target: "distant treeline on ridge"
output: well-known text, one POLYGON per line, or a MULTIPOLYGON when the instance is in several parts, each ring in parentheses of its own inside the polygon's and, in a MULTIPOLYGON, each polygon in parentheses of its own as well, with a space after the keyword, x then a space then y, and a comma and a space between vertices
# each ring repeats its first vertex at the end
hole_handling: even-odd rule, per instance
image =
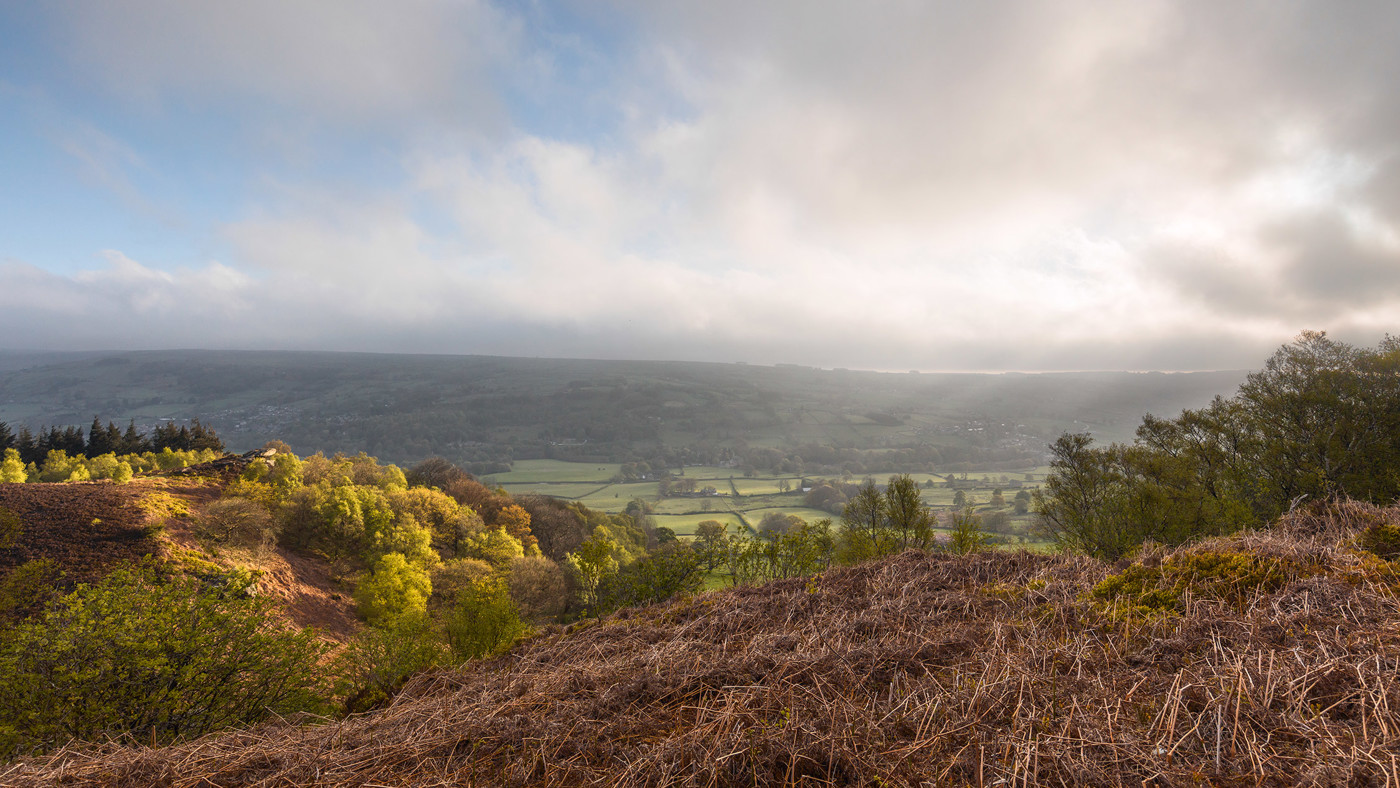
POLYGON ((224 451, 224 445, 213 429, 205 426, 196 418, 185 424, 169 423, 158 425, 148 434, 137 429, 133 419, 123 431, 110 421, 104 426, 96 415, 86 435, 80 426, 41 427, 36 434, 27 426, 21 426, 17 434, 6 422, 0 421, 0 455, 8 448, 16 449, 24 463, 43 463, 51 450, 62 450, 70 457, 84 456, 92 458, 108 454, 138 454, 149 451, 158 452, 168 448, 174 451, 207 450, 224 451))

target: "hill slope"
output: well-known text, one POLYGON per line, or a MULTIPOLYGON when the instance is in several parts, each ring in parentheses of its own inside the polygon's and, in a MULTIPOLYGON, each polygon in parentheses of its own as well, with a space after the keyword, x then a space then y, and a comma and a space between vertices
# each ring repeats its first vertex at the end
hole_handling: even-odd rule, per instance
POLYGON ((174 748, 63 752, 0 772, 2 785, 673 785, 968 784, 1215 785, 1384 784, 1396 778, 1393 755, 1400 746, 1400 692, 1392 678, 1400 662, 1399 573, 1388 563, 1351 547, 1358 528, 1400 529, 1400 512, 1342 502, 1292 515, 1273 532, 1210 541, 1169 552, 1149 549, 1136 563, 1113 566, 1083 558, 991 552, 967 557, 917 553, 757 588, 739 588, 616 615, 589 629, 543 635, 492 661, 418 678, 384 711, 321 726, 284 725, 217 735, 174 748))
POLYGON ((277 600, 288 621, 300 628, 315 627, 325 639, 342 642, 361 629, 347 591, 332 580, 326 563, 277 546, 254 551, 226 551, 213 556, 194 536, 193 525, 206 505, 219 497, 227 480, 214 471, 142 477, 122 486, 107 482, 0 484, 0 507, 17 515, 24 527, 12 548, 0 549, 0 581, 17 566, 34 559, 49 559, 61 574, 60 587, 67 590, 77 583, 97 581, 118 565, 152 555, 197 574, 206 569, 240 567, 259 571, 258 591, 277 600))
POLYGON ((1107 440, 1129 439, 1144 413, 1170 416, 1233 390, 1244 379, 1244 372, 993 374, 903 374, 735 364, 293 352, 156 351, 11 359, 15 368, 0 376, 0 420, 17 425, 89 424, 95 413, 123 425, 129 417, 147 429, 165 419, 201 418, 236 451, 258 447, 271 438, 284 439, 303 454, 366 451, 387 461, 407 464, 437 453, 458 463, 544 457, 625 462, 648 456, 661 449, 692 448, 694 461, 714 462, 716 447, 736 449, 746 445, 794 450, 807 444, 862 449, 938 445, 949 462, 999 454, 1037 453, 1060 431, 1090 429, 1107 440))

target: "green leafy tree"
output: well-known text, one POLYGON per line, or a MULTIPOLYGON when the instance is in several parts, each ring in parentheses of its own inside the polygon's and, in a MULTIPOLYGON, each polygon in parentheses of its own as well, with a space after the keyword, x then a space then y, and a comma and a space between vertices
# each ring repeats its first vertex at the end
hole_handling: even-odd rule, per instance
POLYGON ((985 549, 990 543, 990 537, 983 531, 981 517, 967 510, 953 512, 950 518, 949 551, 959 555, 965 555, 985 549))
POLYGON ((566 564, 575 576, 581 601, 588 609, 597 606, 599 586, 606 577, 618 571, 619 563, 613 554, 618 551, 618 546, 605 529, 600 526, 594 532, 592 536, 581 544, 578 550, 566 556, 566 564))
POLYGON ((355 636, 335 661, 334 672, 338 676, 337 696, 343 698, 345 712, 360 713, 384 707, 409 678, 424 671, 451 662, 446 644, 427 615, 407 614, 396 617, 384 627, 370 627, 355 636))
POLYGON ((893 552, 896 544, 888 529, 887 500, 872 480, 866 480, 850 498, 843 511, 840 538, 839 556, 845 563, 853 563, 893 552))
POLYGON ((428 600, 432 590, 430 573, 426 568, 410 563, 404 555, 397 553, 389 553, 380 557, 374 565, 372 572, 359 583, 355 591, 355 595, 361 615, 374 626, 390 626, 398 616, 426 614, 428 600))
POLYGON ((697 524, 694 542, 700 550, 707 571, 713 571, 724 559, 724 544, 727 534, 727 527, 722 523, 715 520, 704 520, 697 524))
POLYGON ((1013 512, 1017 515, 1023 515, 1028 514, 1032 500, 1031 493, 1026 490, 1019 490, 1013 498, 1013 512))
POLYGON ((3 461, 0 461, 0 483, 24 483, 29 479, 23 462, 17 449, 13 448, 4 449, 3 461))
POLYGON ((444 625, 447 641, 457 659, 468 660, 491 656, 508 648, 530 629, 521 619, 504 581, 497 576, 462 590, 444 625))
POLYGON ((891 538, 897 543, 900 549, 916 548, 927 548, 933 542, 933 516, 923 502, 917 482, 907 474, 890 477, 885 490, 885 511, 891 538))
POLYGON ((677 595, 697 593, 703 586, 703 558, 699 550, 687 544, 672 542, 661 546, 651 553, 638 559, 617 572, 606 575, 600 583, 598 607, 602 610, 611 610, 626 606, 658 603, 677 595))

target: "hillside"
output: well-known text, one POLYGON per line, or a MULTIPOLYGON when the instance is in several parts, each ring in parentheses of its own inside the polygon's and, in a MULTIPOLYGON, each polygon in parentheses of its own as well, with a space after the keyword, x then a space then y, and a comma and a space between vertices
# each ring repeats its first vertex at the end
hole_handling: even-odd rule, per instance
POLYGON ((114 568, 153 554, 177 569, 197 575, 213 570, 241 567, 259 572, 259 592, 276 600, 289 622, 300 628, 315 627, 324 638, 342 642, 361 628, 345 590, 332 580, 325 562, 272 545, 257 551, 225 551, 214 555, 195 537, 192 527, 206 505, 220 497, 227 479, 200 473, 142 477, 122 486, 108 482, 33 484, 0 484, 0 507, 18 516, 24 527, 13 547, 0 550, 0 579, 27 561, 46 558, 54 563, 59 589, 99 580, 114 568))
POLYGON ((1243 378, 1243 372, 1180 373, 910 374, 735 364, 296 352, 156 351, 0 357, 0 420, 18 425, 89 424, 95 414, 122 424, 132 418, 146 430, 163 420, 198 417, 220 434, 231 450, 242 451, 278 437, 303 454, 363 451, 401 465, 436 454, 488 474, 487 463, 534 458, 624 462, 663 456, 668 464, 713 464, 757 448, 796 454, 808 447, 848 448, 865 451, 920 448, 919 463, 1012 460, 1032 465, 1057 433, 1087 429, 1110 441, 1129 438, 1145 412, 1168 416, 1233 390, 1243 378))
POLYGON ((1294 512, 1272 530, 1165 551, 1148 547, 1133 563, 1108 564, 1084 558, 998 552, 959 557, 917 552, 761 587, 743 587, 616 614, 579 632, 552 630, 489 662, 419 677, 384 711, 318 726, 286 724, 217 735, 172 748, 73 749, 0 771, 0 785, 614 785, 1056 784, 1103 785, 1383 785, 1397 778, 1393 754, 1400 745, 1400 694, 1391 678, 1400 662, 1399 574, 1391 564, 1354 546, 1363 528, 1379 550, 1400 530, 1400 510, 1336 502, 1294 512))

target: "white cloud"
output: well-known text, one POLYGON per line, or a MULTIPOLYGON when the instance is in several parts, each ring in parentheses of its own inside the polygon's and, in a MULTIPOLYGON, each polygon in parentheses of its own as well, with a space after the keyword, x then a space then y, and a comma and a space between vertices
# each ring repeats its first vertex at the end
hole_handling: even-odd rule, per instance
POLYGON ((73 59, 88 68, 93 79, 120 95, 154 102, 170 96, 194 104, 219 105, 231 99, 277 102, 284 113, 288 109, 328 114, 332 118, 393 120, 396 115, 418 122, 438 115, 443 120, 502 123, 502 110, 486 72, 510 51, 515 34, 512 21, 482 0, 417 0, 405 3, 384 3, 373 0, 244 0, 216 3, 190 3, 177 0, 136 0, 118 4, 56 3, 50 12, 60 14, 73 59))
MULTIPOLYGON (((619 66, 588 95, 557 110, 616 104, 618 126, 589 135, 554 133, 547 120, 510 118, 502 70, 559 91, 563 62, 525 25, 548 7, 515 15, 479 2, 195 5, 149 1, 74 14, 72 43, 118 94, 271 101, 269 136, 298 115, 441 132, 397 135, 400 180, 348 195, 327 182, 276 184, 223 226, 234 260, 168 276, 115 256, 107 268, 59 281, 25 273, 34 288, 76 289, 134 327, 218 301, 260 318, 251 328, 231 319, 207 335, 230 341, 387 349, 744 359, 895 368, 1249 366, 1301 328, 1328 328, 1373 340, 1400 307, 1400 152, 1394 137, 1400 102, 1388 79, 1400 66, 1400 12, 1382 4, 1235 4, 1105 0, 857 5, 832 2, 615 3, 634 39, 611 54, 619 66)), ((579 36, 568 37, 569 56, 597 69, 604 62, 579 36)))

